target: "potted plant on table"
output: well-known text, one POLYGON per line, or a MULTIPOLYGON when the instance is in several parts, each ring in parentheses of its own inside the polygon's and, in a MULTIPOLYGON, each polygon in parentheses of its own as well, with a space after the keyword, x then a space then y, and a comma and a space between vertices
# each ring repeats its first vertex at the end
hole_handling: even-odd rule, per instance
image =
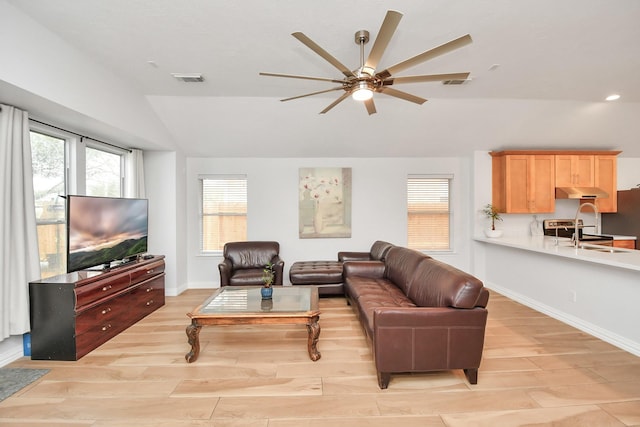
POLYGON ((487 204, 482 211, 485 216, 491 220, 491 228, 484 230, 486 236, 491 238, 494 237, 500 237, 502 234, 502 230, 496 229, 495 224, 496 221, 502 221, 500 214, 496 208, 491 204, 487 204))
POLYGON ((274 265, 270 262, 266 264, 263 270, 263 277, 262 275, 263 286, 261 289, 261 295, 263 299, 271 299, 273 290, 272 286, 275 279, 275 274, 274 265))

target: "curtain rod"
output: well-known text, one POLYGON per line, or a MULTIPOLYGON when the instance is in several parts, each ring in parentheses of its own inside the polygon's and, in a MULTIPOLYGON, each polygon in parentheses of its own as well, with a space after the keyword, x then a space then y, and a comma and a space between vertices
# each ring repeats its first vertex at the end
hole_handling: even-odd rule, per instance
POLYGON ((132 153, 132 149, 121 147, 117 145, 103 141, 72 131, 56 126, 46 123, 29 117, 29 120, 39 124, 43 125, 75 135, 84 138, 90 139, 97 142, 116 148, 127 151, 127 152, 132 153))

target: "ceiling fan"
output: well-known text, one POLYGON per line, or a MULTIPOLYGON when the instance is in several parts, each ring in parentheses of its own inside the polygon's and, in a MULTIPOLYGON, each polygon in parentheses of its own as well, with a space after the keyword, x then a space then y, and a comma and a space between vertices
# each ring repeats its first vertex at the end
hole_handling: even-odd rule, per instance
POLYGON ((378 72, 376 68, 403 15, 396 11, 388 10, 368 57, 365 62, 364 46, 369 40, 369 31, 361 30, 355 33, 355 41, 360 47, 360 67, 353 71, 348 68, 303 33, 299 32, 292 33, 293 36, 340 71, 345 77, 341 79, 337 79, 262 72, 258 74, 265 76, 324 81, 341 85, 329 89, 283 99, 280 101, 287 101, 334 91, 342 90, 346 92, 319 113, 325 114, 350 95, 356 100, 363 101, 369 115, 376 113, 373 97, 373 93, 380 93, 398 98, 421 105, 428 100, 390 87, 397 84, 454 80, 466 80, 470 72, 394 77, 396 73, 466 45, 472 42, 471 36, 468 34, 438 46, 378 72))

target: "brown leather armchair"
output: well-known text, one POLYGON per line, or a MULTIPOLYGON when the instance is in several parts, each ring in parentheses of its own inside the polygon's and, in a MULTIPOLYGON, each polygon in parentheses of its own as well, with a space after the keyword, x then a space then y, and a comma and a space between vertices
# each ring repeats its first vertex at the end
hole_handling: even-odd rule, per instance
POLYGON ((259 285, 263 285, 263 270, 269 262, 273 264, 275 274, 274 285, 282 285, 283 281, 283 276, 284 262, 279 255, 279 243, 274 241, 245 241, 241 242, 230 242, 225 244, 223 251, 224 260, 218 266, 220 274, 220 286, 239 285, 237 286, 259 285))

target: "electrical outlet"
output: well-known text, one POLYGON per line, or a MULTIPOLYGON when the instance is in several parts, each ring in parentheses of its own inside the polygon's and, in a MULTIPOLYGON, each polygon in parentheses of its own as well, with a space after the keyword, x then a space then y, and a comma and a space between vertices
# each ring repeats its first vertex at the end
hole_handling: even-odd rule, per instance
POLYGON ((577 302, 577 292, 575 290, 571 290, 570 293, 570 297, 572 302, 577 302))

